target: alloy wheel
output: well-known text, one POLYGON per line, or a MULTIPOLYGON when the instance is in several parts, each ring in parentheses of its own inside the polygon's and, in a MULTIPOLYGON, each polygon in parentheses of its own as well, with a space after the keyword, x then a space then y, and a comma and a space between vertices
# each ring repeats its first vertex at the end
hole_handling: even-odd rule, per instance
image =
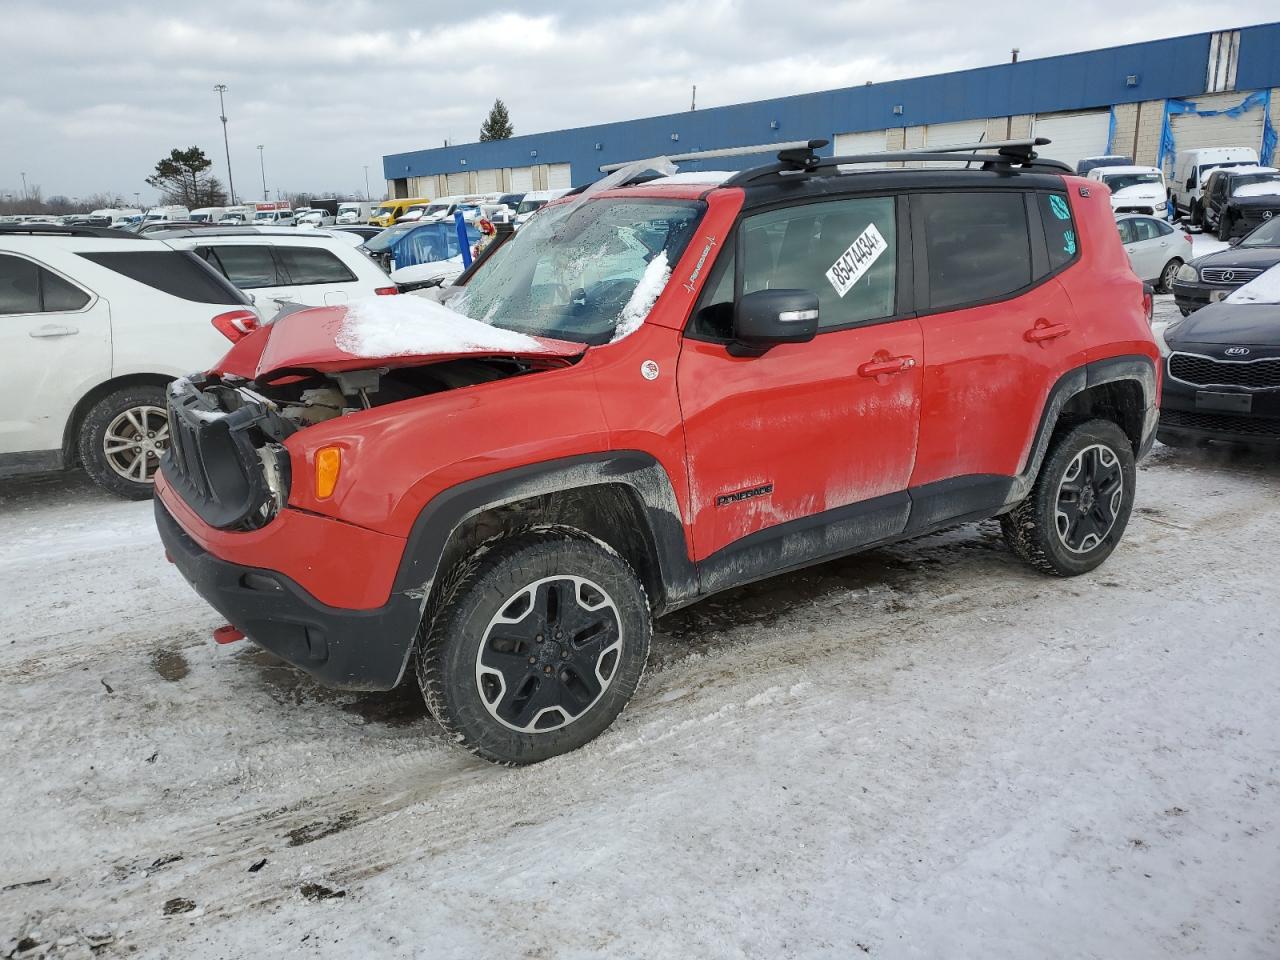
POLYGON ((616 674, 622 647, 621 617, 613 600, 598 584, 577 576, 558 576, 535 581, 508 598, 489 623, 476 655, 475 678, 478 691, 487 711, 502 725, 522 733, 541 733, 561 729, 587 713, 611 685, 616 674))
POLYGON ((163 408, 151 405, 142 405, 125 409, 109 423, 103 437, 103 450, 106 462, 116 474, 134 483, 152 483, 160 458, 169 445, 169 430, 167 414, 163 408))
POLYGON ((1081 450, 1070 462, 1058 486, 1055 514, 1055 524, 1059 538, 1068 551, 1079 554, 1087 553, 1102 543, 1114 526, 1123 501, 1124 483, 1122 467, 1114 451, 1102 444, 1093 444, 1081 450))

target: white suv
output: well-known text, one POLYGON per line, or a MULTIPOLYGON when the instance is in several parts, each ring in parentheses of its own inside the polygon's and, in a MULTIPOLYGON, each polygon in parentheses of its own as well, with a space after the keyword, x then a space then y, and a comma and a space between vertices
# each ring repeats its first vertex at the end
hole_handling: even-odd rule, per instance
POLYGON ((3 225, 0 234, 0 477, 72 467, 78 463, 104 488, 135 500, 150 496, 152 479, 169 438, 163 388, 174 378, 209 367, 237 340, 259 325, 260 315, 243 293, 193 255, 156 240, 107 229, 3 225))
POLYGON ((255 300, 266 320, 273 318, 279 307, 287 303, 314 306, 340 305, 357 298, 398 292, 395 285, 380 267, 351 243, 351 236, 336 236, 326 231, 274 230, 267 228, 213 228, 160 234, 172 247, 191 250, 255 300))

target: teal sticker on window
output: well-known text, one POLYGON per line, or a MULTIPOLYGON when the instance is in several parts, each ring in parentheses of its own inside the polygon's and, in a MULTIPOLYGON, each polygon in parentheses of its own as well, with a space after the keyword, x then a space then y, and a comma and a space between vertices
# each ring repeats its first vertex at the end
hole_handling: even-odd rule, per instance
POLYGON ((1070 213, 1066 202, 1062 197, 1052 194, 1049 197, 1050 206, 1055 217, 1060 220, 1070 220, 1070 213))
POLYGON ((1064 242, 1064 250, 1070 255, 1074 255, 1077 249, 1074 231, 1069 230, 1064 232, 1063 236, 1064 242))

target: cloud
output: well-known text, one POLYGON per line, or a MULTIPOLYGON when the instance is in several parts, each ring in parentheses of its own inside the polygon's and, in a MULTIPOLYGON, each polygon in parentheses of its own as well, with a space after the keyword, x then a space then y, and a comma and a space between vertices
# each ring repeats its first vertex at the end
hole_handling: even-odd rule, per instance
POLYGON ((477 138, 481 121, 496 96, 505 99, 519 134, 683 111, 696 82, 700 108, 1003 62, 1017 45, 1024 59, 1261 21, 1273 14, 1272 0, 1239 0, 1224 8, 1173 0, 1160 15, 1118 16, 1113 4, 1087 0, 1063 7, 1004 2, 964 7, 947 0, 857 0, 808 6, 792 17, 773 0, 709 0, 613 6, 580 0, 501 4, 496 8, 410 0, 229 0, 201 6, 100 0, 6 0, 5 23, 22 25, 23 42, 6 44, 0 87, 0 125, 6 140, 0 155, 0 190, 18 182, 20 169, 49 194, 152 193, 142 180, 172 146, 202 145, 226 180, 215 83, 227 83, 226 106, 236 187, 254 197, 262 191, 255 146, 264 143, 268 186, 288 190, 361 192, 366 164, 375 193, 381 191, 381 155, 477 138))

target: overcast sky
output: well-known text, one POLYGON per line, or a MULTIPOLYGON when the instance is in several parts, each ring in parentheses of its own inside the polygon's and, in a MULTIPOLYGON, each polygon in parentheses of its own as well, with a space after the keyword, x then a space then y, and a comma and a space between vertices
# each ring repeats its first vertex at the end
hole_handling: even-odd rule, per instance
POLYGON ((256 144, 263 144, 269 190, 363 192, 365 164, 375 197, 382 192, 381 155, 473 139, 495 96, 506 100, 517 134, 686 110, 696 82, 699 108, 1004 62, 1015 45, 1024 59, 1267 21, 1277 16, 1276 0, 1234 0, 1228 5, 1169 1, 1145 6, 1086 0, 1065 4, 889 0, 787 5, 771 0, 617 3, 545 0, 535 4, 338 0, 220 0, 205 4, 111 0, 0 0, 7 39, 0 49, 0 192, 19 189, 22 171, 48 195, 82 196, 101 191, 155 198, 143 180, 171 147, 198 144, 216 161, 215 172, 226 181, 215 83, 224 82, 236 192, 262 196, 256 144))

